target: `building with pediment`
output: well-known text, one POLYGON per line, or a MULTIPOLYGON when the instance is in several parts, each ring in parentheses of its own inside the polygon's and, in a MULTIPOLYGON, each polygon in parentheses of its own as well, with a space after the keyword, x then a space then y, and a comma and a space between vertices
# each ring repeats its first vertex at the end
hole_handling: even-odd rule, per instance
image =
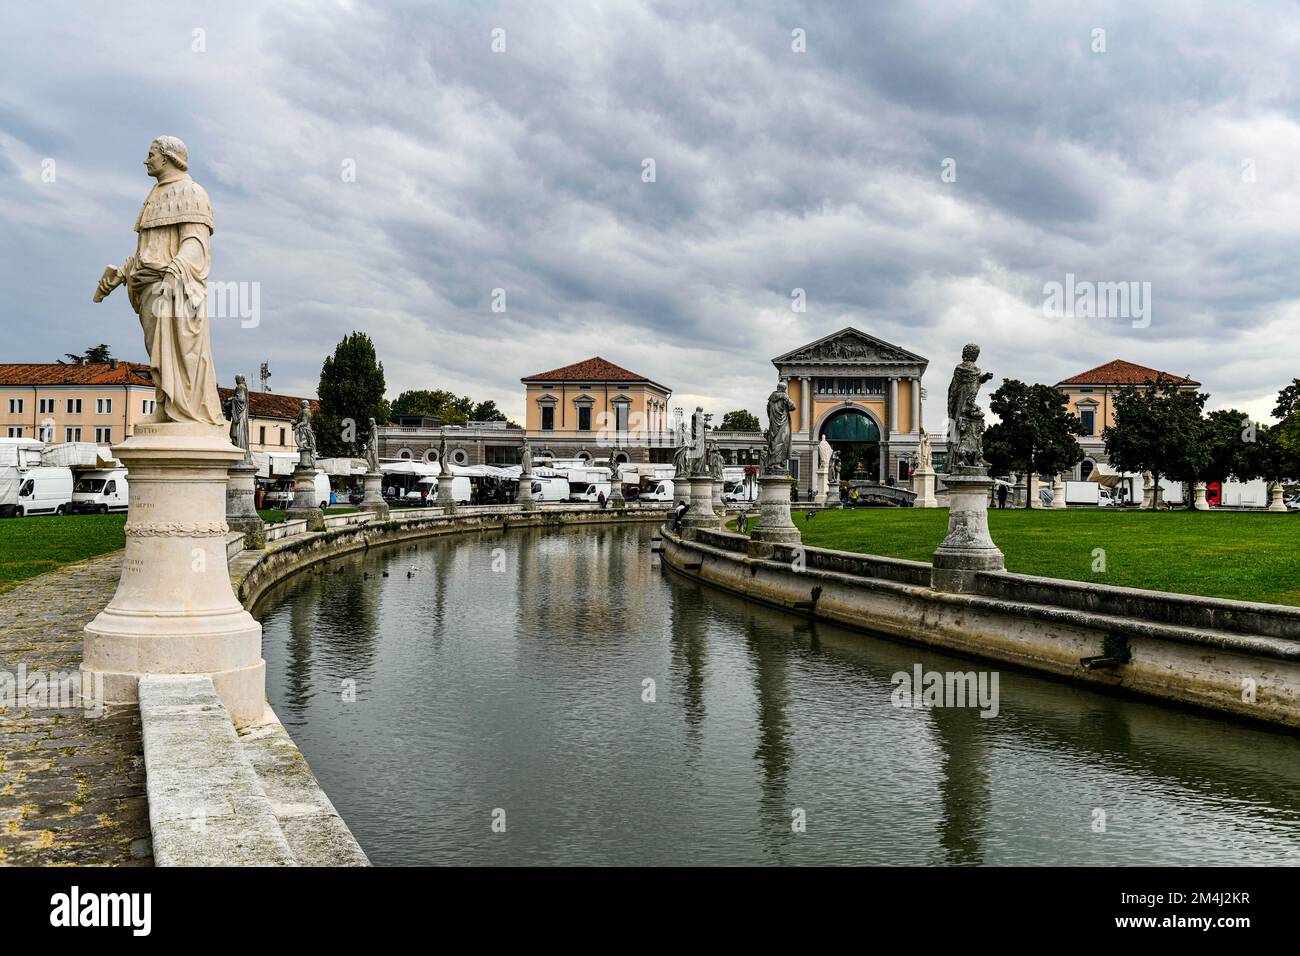
POLYGON ((822 436, 841 454, 842 478, 862 477, 883 483, 906 484, 919 443, 922 424, 922 378, 929 364, 926 358, 849 326, 772 359, 797 409, 792 413, 793 440, 791 470, 801 494, 813 487, 818 466, 818 448, 822 436))

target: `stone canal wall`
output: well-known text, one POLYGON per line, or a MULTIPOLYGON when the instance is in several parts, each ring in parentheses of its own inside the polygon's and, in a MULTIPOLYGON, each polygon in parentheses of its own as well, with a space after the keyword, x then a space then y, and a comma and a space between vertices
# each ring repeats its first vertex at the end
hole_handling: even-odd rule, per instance
POLYGON ((662 559, 674 571, 759 602, 861 630, 1090 684, 1287 726, 1300 728, 1300 609, 1034 577, 1001 571, 977 573, 971 593, 945 593, 930 588, 930 564, 800 546, 774 545, 770 559, 747 556, 747 537, 719 530, 694 529, 684 536, 662 529, 662 559))

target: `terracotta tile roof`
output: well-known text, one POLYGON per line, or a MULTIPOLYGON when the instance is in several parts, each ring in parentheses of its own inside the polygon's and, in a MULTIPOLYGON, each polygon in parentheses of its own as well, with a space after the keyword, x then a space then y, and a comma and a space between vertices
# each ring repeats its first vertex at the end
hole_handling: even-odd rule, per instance
POLYGON ((566 366, 523 378, 521 382, 546 381, 619 382, 641 382, 650 381, 645 377, 614 364, 600 357, 594 357, 566 366))
MULTIPOLYGON (((273 418, 291 420, 297 417, 302 399, 298 397, 249 390, 249 417, 273 418)), ((219 387, 218 391, 223 402, 233 394, 233 388, 219 387)), ((318 410, 319 402, 314 399, 308 399, 313 414, 318 410)))
POLYGON ((148 365, 128 362, 118 362, 114 368, 114 363, 81 364, 31 363, 0 364, 0 386, 43 386, 66 385, 107 386, 140 385, 153 386, 148 365))
POLYGON ((1116 359, 1102 365, 1061 381, 1057 386, 1072 385, 1139 385, 1151 383, 1162 375, 1178 384, 1188 386, 1199 386, 1203 384, 1187 377, 1175 375, 1125 361, 1116 359))

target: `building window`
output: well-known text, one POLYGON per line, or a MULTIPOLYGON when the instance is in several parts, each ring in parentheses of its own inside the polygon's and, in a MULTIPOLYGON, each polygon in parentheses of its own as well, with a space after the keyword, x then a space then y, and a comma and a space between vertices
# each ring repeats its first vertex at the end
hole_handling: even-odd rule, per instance
POLYGON ((53 442, 54 438, 54 426, 50 425, 44 425, 37 428, 37 438, 42 441, 47 442, 53 442))
POLYGON ((591 431, 591 414, 592 410, 589 405, 583 405, 578 408, 578 431, 591 431))
POLYGON ((70 398, 66 400, 66 412, 69 414, 80 414, 82 411, 82 400, 70 398))
POLYGON ((141 405, 142 413, 146 415, 153 414, 156 408, 156 400, 144 399, 141 405))
POLYGON ((1095 434, 1095 410, 1089 409, 1080 409, 1079 414, 1084 436, 1091 436, 1095 434))
POLYGON ((469 464, 469 457, 467 452, 461 448, 457 448, 451 452, 450 457, 452 463, 463 466, 469 464))
POLYGON ((909 463, 905 460, 898 460, 898 478, 900 481, 904 481, 908 480, 910 476, 909 471, 909 463))
POLYGON ((24 400, 20 398, 16 399, 13 398, 9 399, 8 408, 10 414, 22 413, 24 408, 24 400))
POLYGON ((279 443, 281 447, 286 446, 286 431, 284 427, 279 427, 279 443))
POLYGON ((259 426, 258 437, 258 444, 264 446, 266 443, 266 426, 259 426))
POLYGON ((629 426, 629 405, 625 402, 617 402, 615 408, 616 430, 621 434, 626 434, 629 426))
POLYGON ((96 400, 96 414, 112 414, 112 402, 111 398, 101 398, 96 400))
POLYGON ((8 437, 13 438, 22 438, 22 426, 10 426, 7 430, 8 437))
POLYGON ((95 441, 100 444, 111 443, 111 427, 95 427, 95 441))
POLYGON ((50 414, 54 413, 55 400, 51 398, 52 399, 38 399, 38 407, 39 413, 46 414, 50 414))
POLYGON ((81 439, 81 427, 65 427, 65 442, 79 442, 81 439))
POLYGON ((541 430, 554 430, 554 407, 548 405, 541 408, 541 430))

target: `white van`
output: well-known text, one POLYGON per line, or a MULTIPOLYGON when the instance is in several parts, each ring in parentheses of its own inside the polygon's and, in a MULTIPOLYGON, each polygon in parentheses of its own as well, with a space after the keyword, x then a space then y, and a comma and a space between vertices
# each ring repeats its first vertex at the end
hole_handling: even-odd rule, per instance
POLYGON ((574 487, 574 482, 570 479, 570 491, 569 500, 575 502, 598 503, 600 493, 605 495, 606 502, 611 497, 612 485, 607 481, 596 481, 574 487))
POLYGON ((725 480, 721 497, 724 502, 752 502, 758 500, 757 481, 746 482, 743 478, 737 481, 725 480))
POLYGON ((40 466, 17 473, 17 489, 11 500, 1 504, 7 514, 20 517, 27 515, 48 514, 62 515, 69 512, 72 500, 73 482, 72 473, 69 468, 40 466))
POLYGON ((567 479, 554 477, 541 477, 535 476, 532 481, 533 498, 537 501, 567 501, 570 496, 570 486, 567 479))
POLYGON ((674 481, 665 479, 656 482, 638 496, 640 501, 663 501, 670 502, 674 501, 674 481))
POLYGON ((77 477, 73 487, 71 509, 75 513, 85 512, 106 513, 113 511, 126 511, 129 503, 126 468, 120 469, 100 469, 81 472, 77 477))
MULTIPOLYGON (((470 504, 472 492, 470 476, 454 475, 452 481, 452 495, 455 502, 459 504, 470 504)), ((434 476, 428 476, 420 479, 419 485, 428 487, 428 495, 427 500, 431 503, 436 500, 438 477, 434 476)), ((420 489, 416 488, 406 494, 406 499, 421 498, 420 489)))

